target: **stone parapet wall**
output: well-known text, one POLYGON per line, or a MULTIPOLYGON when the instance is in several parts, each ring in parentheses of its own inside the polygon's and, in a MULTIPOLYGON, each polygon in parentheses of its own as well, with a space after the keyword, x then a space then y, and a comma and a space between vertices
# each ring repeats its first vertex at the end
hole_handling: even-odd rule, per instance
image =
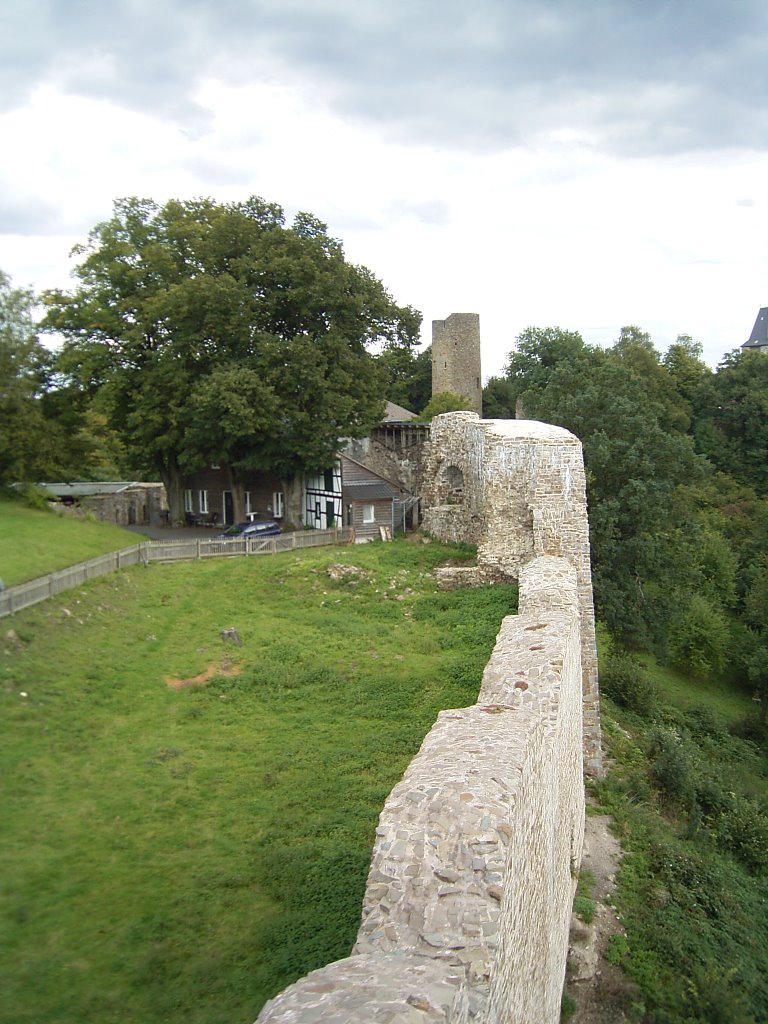
POLYGON ((472 412, 457 412, 434 417, 425 465, 423 497, 423 526, 440 539, 476 544, 478 548, 478 581, 520 577, 521 568, 532 558, 549 555, 565 558, 576 570, 581 624, 584 715, 584 762, 589 774, 601 773, 601 756, 597 662, 585 480, 581 443, 569 430, 536 421, 514 420, 482 420, 472 412))
POLYGON ((483 678, 477 705, 442 712, 402 779, 389 796, 380 819, 364 901, 362 922, 353 955, 302 979, 266 1005, 258 1019, 261 1024, 388 1021, 392 1024, 467 1024, 557 1024, 568 943, 569 917, 583 837, 581 613, 577 573, 567 560, 550 556, 533 559, 520 568, 520 614, 505 619, 483 678))

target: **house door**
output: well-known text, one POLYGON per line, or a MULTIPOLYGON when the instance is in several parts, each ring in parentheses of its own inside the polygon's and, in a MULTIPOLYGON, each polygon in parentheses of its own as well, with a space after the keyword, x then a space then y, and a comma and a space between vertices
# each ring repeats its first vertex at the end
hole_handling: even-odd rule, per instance
POLYGON ((333 500, 326 500, 326 528, 332 528, 336 525, 335 510, 335 505, 333 500))
POLYGON ((222 495, 223 503, 223 519, 224 525, 232 525, 234 521, 234 508, 232 492, 230 491, 223 491, 222 495))

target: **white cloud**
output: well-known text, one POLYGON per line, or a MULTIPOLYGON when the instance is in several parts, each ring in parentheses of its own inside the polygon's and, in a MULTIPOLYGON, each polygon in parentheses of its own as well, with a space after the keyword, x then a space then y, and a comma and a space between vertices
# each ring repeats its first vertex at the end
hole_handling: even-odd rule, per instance
POLYGON ((424 311, 426 341, 430 321, 456 311, 480 312, 486 372, 499 372, 516 334, 532 323, 581 330, 588 341, 612 342, 623 323, 639 323, 664 347, 684 330, 703 342, 711 363, 747 338, 757 308, 768 303, 768 113, 764 61, 768 8, 754 0, 725 8, 715 0, 542 3, 538 0, 450 0, 384 4, 370 0, 225 0, 195 4, 80 0, 64 6, 40 2, 15 7, 3 38, 0 129, 7 158, 0 174, 0 265, 21 284, 68 286, 68 249, 110 213, 113 198, 129 195, 237 200, 256 194, 285 206, 289 216, 303 208, 326 220, 353 260, 370 266, 397 298, 424 311))

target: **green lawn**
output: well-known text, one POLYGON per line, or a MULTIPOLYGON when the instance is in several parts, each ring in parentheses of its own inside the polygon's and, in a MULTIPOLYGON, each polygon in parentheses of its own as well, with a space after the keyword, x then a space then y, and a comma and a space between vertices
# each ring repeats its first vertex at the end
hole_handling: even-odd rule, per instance
POLYGON ((303 973, 348 953, 357 928, 374 830, 382 805, 441 708, 472 704, 502 616, 513 610, 516 593, 508 586, 438 593, 430 572, 445 557, 466 558, 467 552, 433 543, 398 542, 246 559, 140 567, 109 576, 6 620, 15 632, 0 645, 0 765, 4 781, 0 811, 0 1023, 5 1024, 125 1024, 251 1024, 264 1000, 303 973), (167 683, 210 670, 209 685, 173 690, 167 683), (244 646, 224 646, 219 632, 236 627, 244 646), (328 567, 340 563, 363 571, 342 575, 328 567))
POLYGON ((733 686, 714 679, 692 679, 681 672, 666 666, 660 665, 652 655, 641 655, 639 660, 646 668, 651 678, 669 703, 685 712, 700 707, 705 707, 728 725, 741 719, 754 709, 751 691, 748 687, 737 689, 733 686))
POLYGON ((11 586, 105 553, 135 544, 138 538, 130 532, 108 524, 66 517, 49 511, 32 509, 11 501, 0 501, 0 577, 6 586, 11 586))

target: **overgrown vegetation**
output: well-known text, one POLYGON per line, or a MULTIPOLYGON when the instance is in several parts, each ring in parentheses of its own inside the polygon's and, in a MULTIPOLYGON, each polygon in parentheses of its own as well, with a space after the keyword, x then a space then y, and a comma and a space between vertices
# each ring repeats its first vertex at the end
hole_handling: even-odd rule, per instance
POLYGON ((642 664, 625 656, 607 657, 602 675, 604 735, 615 763, 610 774, 594 788, 602 808, 614 817, 626 854, 619 873, 618 904, 628 937, 618 936, 606 954, 612 962, 620 964, 641 987, 648 1021, 656 1024, 762 1024, 768 1017, 768 745, 748 693, 691 679, 661 668, 648 656, 642 664))
POLYGON ((492 379, 484 392, 485 415, 514 417, 518 401, 528 416, 569 428, 582 440, 586 466, 595 595, 599 615, 616 642, 631 650, 651 649, 659 658, 698 678, 746 679, 768 699, 768 479, 765 455, 768 438, 768 362, 763 353, 738 350, 727 355, 714 373, 701 359, 701 346, 683 334, 662 356, 647 333, 636 327, 623 327, 615 343, 607 349, 585 343, 577 331, 531 327, 519 336, 503 377, 492 379))
POLYGON ((768 480, 766 468, 768 362, 763 353, 737 350, 725 356, 715 373, 702 362, 700 345, 683 335, 661 356, 647 333, 627 326, 609 349, 586 344, 578 333, 554 328, 529 328, 520 335, 504 376, 491 381, 483 394, 486 416, 514 416, 518 401, 528 416, 564 426, 578 435, 584 445, 596 605, 610 637, 611 654, 600 661, 605 728, 617 766, 599 790, 600 799, 618 822, 628 854, 621 872, 621 908, 629 939, 614 938, 608 957, 628 971, 642 987, 647 1020, 656 1024, 742 1024, 768 1021, 768 890, 768 792, 766 788, 766 714, 768 710, 768 480))
POLYGON ((589 924, 594 920, 597 906, 592 894, 595 882, 593 874, 589 870, 583 869, 579 873, 576 893, 573 904, 573 911, 584 923, 589 924))
POLYGON ((465 559, 471 552, 437 544, 399 542, 257 559, 137 568, 101 579, 12 618, 0 652, 0 761, 4 778, 0 864, 2 1024, 113 1022, 228 1024, 253 1021, 263 1001, 300 975, 348 953, 357 928, 375 826, 383 803, 441 708, 472 704, 502 616, 514 610, 515 594, 509 586, 439 593, 429 572, 444 558, 465 559), (219 630, 235 627, 244 646, 223 645, 219 630), (208 685, 170 687, 208 671, 208 685))

